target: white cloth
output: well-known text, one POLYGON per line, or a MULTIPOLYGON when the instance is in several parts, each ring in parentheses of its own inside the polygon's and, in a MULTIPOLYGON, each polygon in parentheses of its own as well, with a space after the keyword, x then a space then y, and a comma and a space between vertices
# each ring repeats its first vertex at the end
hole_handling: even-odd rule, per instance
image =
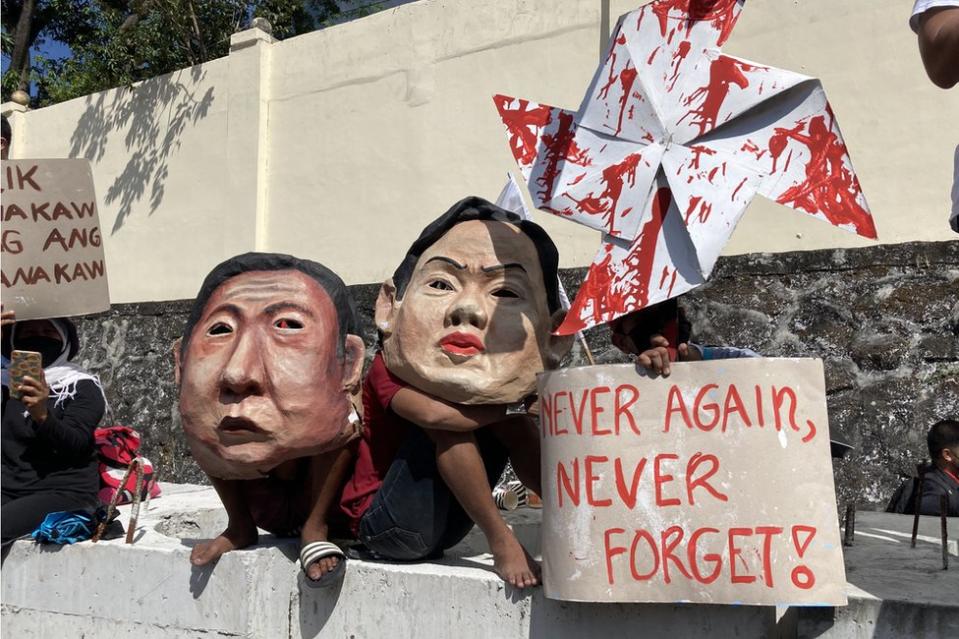
POLYGON ((909 24, 913 31, 918 33, 919 24, 919 16, 929 9, 945 7, 959 7, 959 0, 916 0, 914 4, 913 10, 909 20, 909 24))
MULTIPOLYGON (((909 24, 913 31, 918 33, 919 27, 919 18, 921 14, 933 8, 952 7, 959 7, 959 0, 916 0, 909 20, 909 24)), ((951 194, 952 204, 951 214, 949 219, 950 227, 959 234, 959 146, 957 146, 954 161, 954 180, 951 194)))
MULTIPOLYGON (((54 406, 58 406, 67 399, 71 399, 75 396, 77 382, 84 380, 90 380, 98 387, 106 404, 106 397, 100 379, 96 376, 91 374, 78 365, 68 361, 70 348, 69 337, 66 330, 55 320, 50 320, 60 335, 64 347, 54 362, 49 366, 44 368, 44 377, 51 394, 55 399, 54 406)), ((10 382, 9 359, 2 356, 2 371, 0 371, 0 380, 3 386, 9 386, 10 382)), ((15 333, 16 324, 10 330, 15 333)), ((11 333, 11 344, 15 337, 11 333)))
POLYGON ((714 360, 738 358, 746 358, 761 357, 761 355, 752 349, 727 346, 709 346, 688 342, 689 347, 696 349, 699 353, 702 360, 714 360))

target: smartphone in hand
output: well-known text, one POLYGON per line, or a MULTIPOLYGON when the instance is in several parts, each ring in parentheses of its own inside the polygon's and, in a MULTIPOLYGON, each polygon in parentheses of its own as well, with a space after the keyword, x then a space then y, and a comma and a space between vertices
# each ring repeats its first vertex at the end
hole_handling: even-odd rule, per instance
POLYGON ((24 377, 29 376, 35 379, 40 379, 42 372, 42 357, 39 352, 15 350, 11 352, 10 375, 10 397, 16 399, 20 399, 21 395, 19 389, 24 377))

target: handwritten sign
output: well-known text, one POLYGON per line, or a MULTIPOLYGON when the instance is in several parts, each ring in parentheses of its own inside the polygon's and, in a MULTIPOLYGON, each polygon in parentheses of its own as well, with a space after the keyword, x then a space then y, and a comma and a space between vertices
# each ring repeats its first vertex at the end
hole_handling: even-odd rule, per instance
POLYGON ((2 236, 2 295, 5 308, 15 310, 19 320, 86 314, 108 310, 110 305, 102 239, 91 170, 88 161, 69 159, 3 161, 0 173, 2 236))
POLYGON ((539 381, 543 471, 543 556, 546 596, 556 599, 582 601, 845 605, 845 580, 831 463, 822 363, 812 359, 763 359, 757 358, 674 364, 669 378, 648 378, 630 364, 563 369, 541 375, 539 381))

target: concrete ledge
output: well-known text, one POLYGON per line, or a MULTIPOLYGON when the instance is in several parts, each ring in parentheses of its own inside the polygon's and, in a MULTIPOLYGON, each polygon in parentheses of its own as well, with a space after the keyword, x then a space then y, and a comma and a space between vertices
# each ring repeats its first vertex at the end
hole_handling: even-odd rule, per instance
MULTIPOLYGON (((296 540, 263 537, 259 546, 225 555, 214 568, 194 569, 187 559, 194 541, 219 532, 226 519, 215 493, 206 486, 163 485, 165 496, 153 502, 142 516, 133 547, 116 540, 58 548, 16 542, 4 563, 2 585, 2 630, 5 636, 27 639, 53 637, 133 637, 145 639, 253 637, 294 639, 320 637, 434 637, 489 638, 613 636, 648 637, 858 637, 903 636, 892 631, 907 628, 910 636, 946 637, 959 621, 959 608, 951 605, 884 601, 850 585, 850 607, 780 611, 770 607, 566 603, 546 599, 539 588, 529 594, 512 591, 495 574, 482 536, 475 531, 440 563, 392 564, 351 560, 343 583, 326 591, 301 586, 296 540)), ((538 548, 538 511, 512 512, 510 519, 516 533, 535 552, 538 548)))

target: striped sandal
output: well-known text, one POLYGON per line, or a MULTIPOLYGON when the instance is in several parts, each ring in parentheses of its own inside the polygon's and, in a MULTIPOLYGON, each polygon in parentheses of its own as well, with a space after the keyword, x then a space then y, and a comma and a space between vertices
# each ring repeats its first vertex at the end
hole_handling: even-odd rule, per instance
POLYGON ((300 555, 300 562, 304 580, 309 587, 316 588, 327 588, 341 580, 345 572, 347 557, 337 545, 327 541, 317 541, 308 543, 301 548, 300 555), (332 571, 325 573, 317 580, 311 579, 307 573, 307 568, 314 563, 328 557, 336 557, 339 561, 332 571))

